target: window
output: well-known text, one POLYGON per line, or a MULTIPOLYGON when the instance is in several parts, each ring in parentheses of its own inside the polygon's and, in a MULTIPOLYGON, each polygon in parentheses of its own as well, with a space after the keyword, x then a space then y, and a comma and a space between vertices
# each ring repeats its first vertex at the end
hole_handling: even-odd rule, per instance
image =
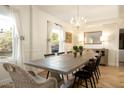
POLYGON ((55 23, 52 29, 51 38, 51 49, 52 53, 63 52, 64 50, 64 32, 61 26, 56 24, 55 23))
POLYGON ((59 34, 59 30, 57 29, 53 29, 52 32, 51 38, 51 42, 52 46, 51 44, 52 53, 56 53, 59 52, 59 44, 60 40, 59 39, 60 35, 59 34))
POLYGON ((51 21, 47 21, 47 32, 48 30, 47 37, 47 50, 46 51, 48 54, 51 53, 63 52, 64 50, 64 31, 62 26, 58 24, 50 22, 51 21))
POLYGON ((0 60, 3 59, 12 59, 12 54, 13 50, 12 49, 13 35, 13 26, 11 22, 11 19, 10 18, 6 16, 0 15, 0 60))

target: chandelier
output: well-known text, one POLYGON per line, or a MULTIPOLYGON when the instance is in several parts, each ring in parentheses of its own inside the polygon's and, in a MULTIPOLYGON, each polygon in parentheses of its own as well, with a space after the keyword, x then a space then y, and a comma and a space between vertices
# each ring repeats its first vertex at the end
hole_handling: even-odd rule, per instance
POLYGON ((75 12, 77 13, 76 16, 71 18, 70 23, 77 28, 78 28, 82 25, 86 24, 87 20, 82 16, 80 16, 79 12, 80 14, 79 10, 79 6, 76 6, 77 11, 75 12))

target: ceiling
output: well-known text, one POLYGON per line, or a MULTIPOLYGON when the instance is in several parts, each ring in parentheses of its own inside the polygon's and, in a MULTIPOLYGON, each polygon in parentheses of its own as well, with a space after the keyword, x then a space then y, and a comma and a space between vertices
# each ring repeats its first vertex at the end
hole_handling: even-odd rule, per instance
MULTIPOLYGON (((85 17, 87 20, 87 22, 91 22, 104 20, 109 19, 117 18, 118 16, 118 6, 116 5, 81 5, 79 6, 79 10, 80 14, 78 15, 85 17)), ((38 8, 45 12, 51 15, 59 18, 67 22, 70 22, 70 19, 74 16, 76 16, 76 7, 78 6, 74 5, 42 5, 37 7, 40 7, 38 8)))

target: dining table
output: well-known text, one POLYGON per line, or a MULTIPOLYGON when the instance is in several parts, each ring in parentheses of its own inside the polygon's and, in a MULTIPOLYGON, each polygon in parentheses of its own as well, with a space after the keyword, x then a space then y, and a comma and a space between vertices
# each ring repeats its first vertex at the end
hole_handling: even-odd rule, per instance
POLYGON ((83 51, 82 55, 79 54, 79 52, 75 58, 73 53, 69 54, 65 54, 57 56, 47 57, 49 58, 43 58, 35 60, 31 60, 27 62, 23 63, 29 66, 32 66, 38 68, 45 69, 49 71, 50 71, 51 75, 51 77, 55 77, 57 79, 59 86, 62 84, 63 80, 60 76, 61 75, 67 75, 74 72, 75 71, 83 66, 89 62, 89 59, 95 58, 94 57, 98 54, 91 50, 87 50, 83 51))

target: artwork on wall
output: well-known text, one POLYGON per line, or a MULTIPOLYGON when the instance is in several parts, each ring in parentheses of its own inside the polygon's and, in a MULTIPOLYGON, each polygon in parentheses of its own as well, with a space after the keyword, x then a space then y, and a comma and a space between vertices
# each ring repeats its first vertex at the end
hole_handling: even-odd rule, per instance
POLYGON ((102 31, 96 31, 94 32, 85 32, 84 35, 84 43, 87 44, 101 44, 102 43, 100 39, 100 38, 102 35, 102 31))
POLYGON ((65 32, 65 42, 68 43, 72 43, 72 33, 70 32, 65 32))

